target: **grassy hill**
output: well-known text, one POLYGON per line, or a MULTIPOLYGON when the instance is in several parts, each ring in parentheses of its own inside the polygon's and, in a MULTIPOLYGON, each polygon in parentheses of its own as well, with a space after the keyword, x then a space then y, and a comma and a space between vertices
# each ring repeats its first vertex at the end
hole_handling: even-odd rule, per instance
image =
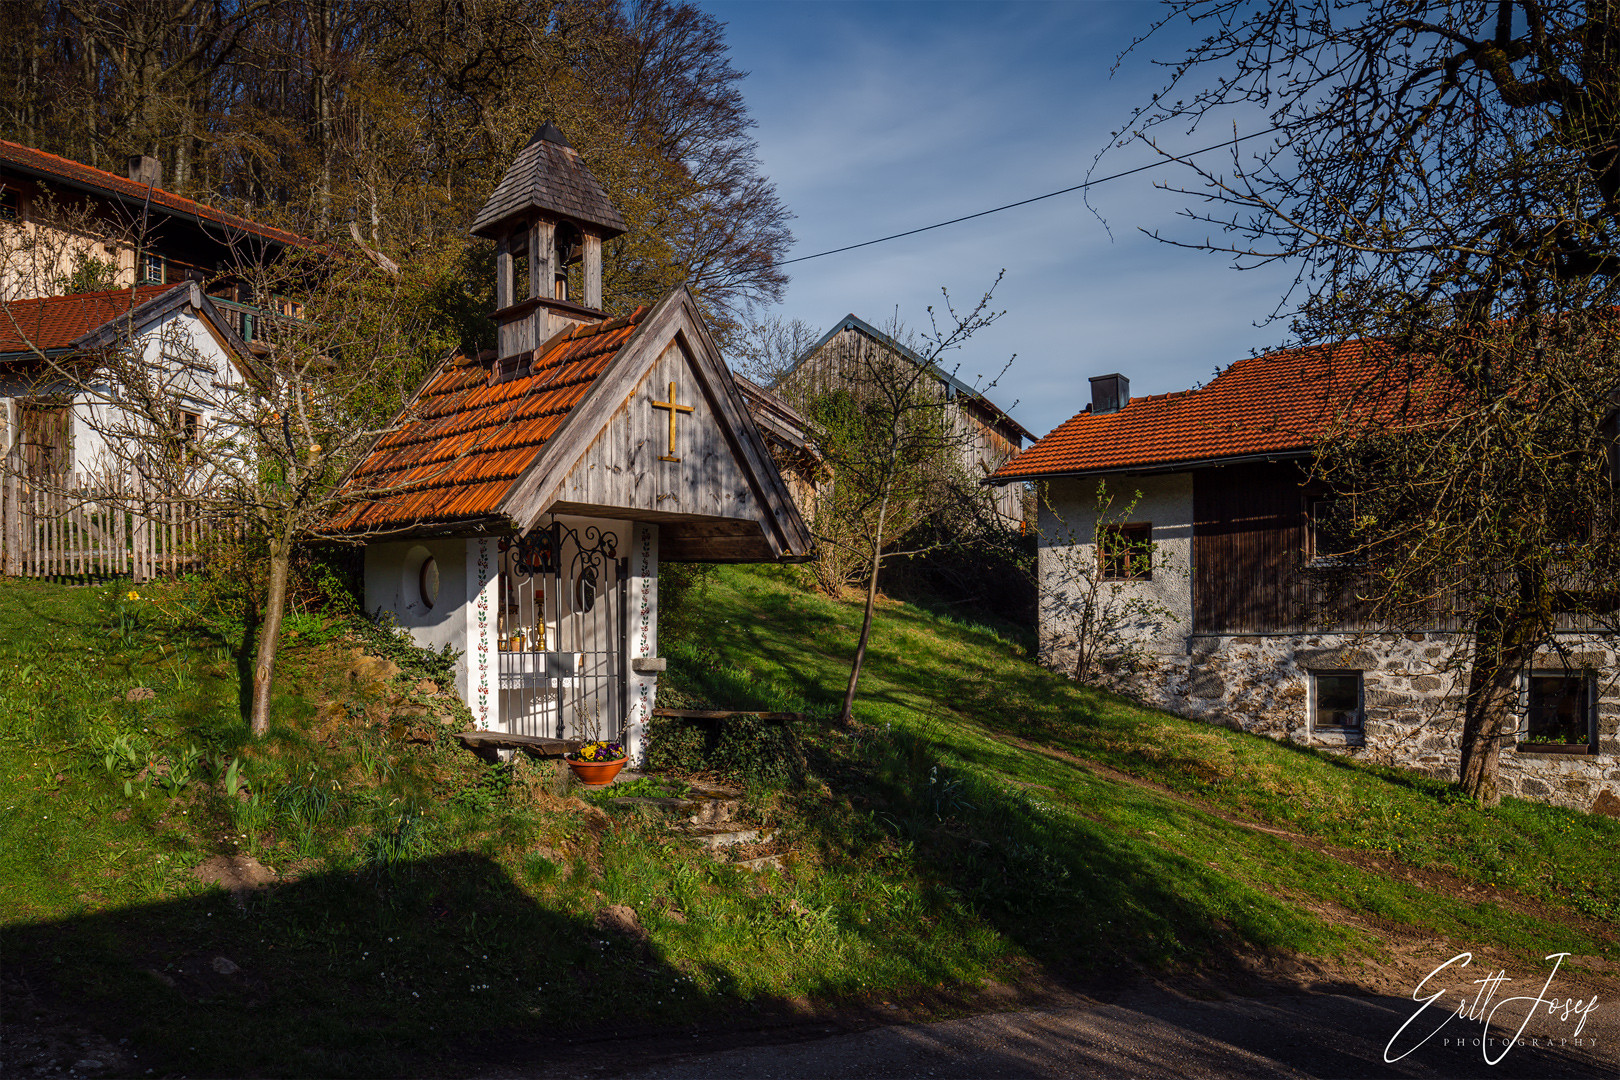
POLYGON ((671 660, 660 702, 806 711, 802 729, 658 730, 654 754, 664 762, 706 766, 748 781, 747 813, 777 830, 787 868, 758 875, 717 860, 652 816, 606 812, 544 764, 484 765, 449 740, 469 719, 434 683, 443 663, 340 619, 305 613, 292 618, 272 736, 250 746, 239 710, 244 630, 230 601, 193 584, 139 590, 0 581, 0 913, 7 997, 86 1040, 105 1039, 133 1072, 371 1074, 474 1071, 483 1045, 736 1018, 758 1011, 906 1004, 915 1016, 959 1007, 987 980, 1081 980, 1119 970, 1214 970, 1239 957, 1295 955, 1340 962, 1381 953, 1380 924, 1535 958, 1553 950, 1618 960, 1620 822, 1516 801, 1481 813, 1444 783, 1172 717, 1065 681, 1033 665, 1023 641, 897 603, 882 606, 854 729, 830 726, 859 609, 800 591, 781 570, 729 568, 693 595, 660 650, 671 660), (231 872, 261 864, 270 883, 229 894, 214 882, 226 858, 231 872), (610 905, 632 907, 645 937, 603 920, 610 905))

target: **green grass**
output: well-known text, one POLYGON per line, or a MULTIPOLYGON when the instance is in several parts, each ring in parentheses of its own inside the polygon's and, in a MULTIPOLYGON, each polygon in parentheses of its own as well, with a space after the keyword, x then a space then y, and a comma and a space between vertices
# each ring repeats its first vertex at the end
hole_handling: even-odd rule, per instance
MULTIPOLYGON (((1513 801, 1494 814, 1472 808, 1445 785, 1182 720, 1071 684, 1035 667, 1017 638, 900 605, 883 606, 852 731, 830 726, 859 609, 799 591, 783 571, 726 569, 694 598, 694 630, 666 636, 663 702, 809 712, 801 737, 810 777, 801 789, 753 781, 747 810, 793 843, 787 871, 754 875, 716 861, 641 812, 604 815, 547 765, 484 766, 447 738, 467 717, 405 676, 389 684, 354 683, 342 623, 305 613, 286 649, 272 735, 251 745, 239 709, 244 664, 238 627, 199 612, 187 588, 99 589, 0 581, 0 917, 9 972, 140 1048, 142 1070, 335 1075, 466 1069, 456 1048, 503 1031, 540 1035, 626 1021, 669 1026, 802 997, 844 1003, 918 995, 1036 970, 1062 978, 1138 964, 1170 970, 1264 949, 1333 956, 1376 948, 1331 913, 1338 907, 1480 946, 1620 956, 1579 914, 1610 918, 1620 894, 1615 822, 1513 801), (1480 886, 1478 899, 1444 895, 1221 817, 1243 816, 1412 866, 1444 869, 1480 886), (250 853, 279 872, 282 882, 239 905, 191 872, 212 855, 250 853), (633 906, 650 937, 645 948, 594 927, 609 903, 633 906), (1094 767, 1121 769, 1202 801, 1196 806, 1094 767), (1510 885, 1546 906, 1526 915, 1490 891, 1510 885), (234 976, 212 971, 217 955, 242 967, 234 976), (231 761, 242 787, 226 791, 231 761)), ((616 794, 677 793, 680 780, 657 778, 616 794)), ((729 765, 751 765, 747 740, 723 747, 729 765)))

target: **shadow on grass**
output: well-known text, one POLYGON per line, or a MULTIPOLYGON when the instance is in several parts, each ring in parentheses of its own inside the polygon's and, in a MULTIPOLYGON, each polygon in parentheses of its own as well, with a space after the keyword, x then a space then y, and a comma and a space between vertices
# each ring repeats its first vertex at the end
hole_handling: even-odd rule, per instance
POLYGON ((724 1005, 694 1000, 677 1007, 684 982, 652 949, 536 903, 495 863, 479 855, 456 854, 399 864, 391 871, 325 872, 249 894, 240 902, 217 890, 183 899, 3 929, 6 976, 52 1012, 71 1014, 110 1039, 130 1038, 128 1072, 164 1075, 443 1075, 467 1071, 460 1052, 494 1031, 560 1035, 642 1010, 652 1019, 662 998, 672 1022, 686 1010, 715 1011, 724 1005))
MULTIPOLYGON (((868 1027, 880 1013, 805 1014, 802 1004, 771 999, 745 1002, 721 988, 673 1007, 661 1007, 681 993, 681 975, 657 952, 535 903, 496 865, 476 855, 455 855, 399 865, 392 873, 325 873, 270 888, 239 905, 222 892, 3 930, 14 1051, 20 999, 53 1018, 67 1017, 119 1047, 102 1074, 240 1076, 574 1075, 658 1062, 665 1075, 707 1076, 739 1064, 707 1059, 682 1064, 682 1054, 814 1038, 838 1027, 868 1027)), ((901 1044, 890 1074, 1058 1076, 1126 1071, 1143 1076, 1178 1076, 1197 1064, 1223 1075, 1266 1076, 1288 1065, 1314 1075, 1479 1075, 1479 1049, 1432 1044, 1406 1068, 1383 1068, 1376 1055, 1414 1006, 1404 999, 1304 993, 1287 984, 1252 980, 1239 1000, 1192 1000, 1129 978, 1087 987, 1108 1003, 1074 1002, 1076 1027, 1054 1013, 1028 1014, 1009 1035, 961 1038, 942 1029, 916 1028, 854 1055, 795 1046, 776 1075, 870 1075, 885 1047, 901 1044)), ((1508 1076, 1582 1075, 1583 1062, 1555 1049, 1524 1046, 1493 1072, 1508 1076)), ((1132 857, 1090 836, 1096 873, 1128 879, 1132 857)), ((1114 906, 1127 894, 1164 909, 1150 888, 1111 895, 1079 886, 1075 900, 1114 906)))

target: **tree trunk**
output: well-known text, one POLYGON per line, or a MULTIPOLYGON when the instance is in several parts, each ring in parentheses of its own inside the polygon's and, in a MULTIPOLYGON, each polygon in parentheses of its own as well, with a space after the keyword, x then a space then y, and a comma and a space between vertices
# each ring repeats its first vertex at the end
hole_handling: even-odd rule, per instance
POLYGON ((852 712, 857 686, 867 649, 872 625, 882 559, 883 534, 888 500, 886 494, 880 503, 873 543, 871 566, 861 631, 846 690, 839 719, 840 724, 847 726, 852 723, 852 712))
POLYGON ((1475 624, 1473 661, 1471 665, 1460 750, 1459 783, 1482 808, 1498 806, 1501 795, 1498 782, 1501 744, 1514 730, 1513 718, 1518 706, 1520 674, 1531 661, 1536 646, 1545 636, 1544 620, 1499 605, 1482 612, 1475 624))
POLYGON ((272 685, 280 626, 282 621, 290 572, 292 545, 290 539, 280 536, 271 537, 269 548, 269 571, 264 616, 260 631, 253 681, 251 732, 257 738, 268 733, 272 685))

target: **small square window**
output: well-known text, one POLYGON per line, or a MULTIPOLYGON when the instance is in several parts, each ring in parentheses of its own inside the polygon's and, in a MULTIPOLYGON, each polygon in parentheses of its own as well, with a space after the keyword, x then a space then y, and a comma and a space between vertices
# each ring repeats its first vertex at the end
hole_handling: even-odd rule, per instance
POLYGON ((1532 672, 1526 679, 1525 724, 1520 745, 1537 746, 1574 746, 1591 745, 1594 740, 1595 698, 1595 680, 1590 673, 1562 671, 1558 672, 1532 672))
POLYGON ((1152 523, 1134 523, 1104 527, 1099 533, 1098 556, 1103 580, 1152 580, 1152 523))
POLYGON ((163 256, 152 252, 147 252, 142 254, 140 284, 163 284, 165 271, 163 256))
POLYGON ((1363 677, 1361 672, 1317 672, 1312 674, 1312 730, 1359 731, 1363 729, 1363 677))
POLYGON ((0 189, 0 220, 11 221, 18 221, 21 217, 21 199, 19 191, 8 189, 0 189))

